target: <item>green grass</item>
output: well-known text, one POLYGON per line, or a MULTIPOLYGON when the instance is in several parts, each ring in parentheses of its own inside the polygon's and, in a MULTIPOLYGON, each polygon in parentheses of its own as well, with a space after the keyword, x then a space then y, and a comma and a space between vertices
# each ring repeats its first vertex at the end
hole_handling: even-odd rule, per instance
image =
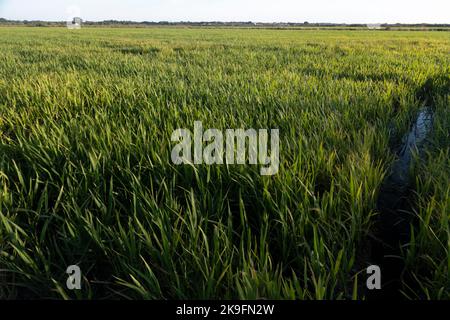
MULTIPOLYGON (((257 298, 288 299, 364 299, 365 270, 368 260, 367 245, 377 213, 376 202, 381 184, 395 157, 390 148, 400 143, 421 104, 416 94, 430 78, 449 77, 449 32, 406 32, 180 29, 83 29, 75 32, 54 28, 0 28, 0 270, 0 298, 168 299, 257 298), (274 177, 262 177, 255 166, 174 166, 170 160, 172 131, 179 128, 193 128, 194 121, 202 121, 205 128, 279 128, 281 141, 280 172, 274 177), (66 267, 77 263, 83 271, 83 290, 76 293, 66 290, 66 267)), ((409 298, 449 298, 449 194, 448 95, 440 97, 433 147, 415 178, 421 224, 405 257, 411 273, 420 279, 422 290, 409 298)))

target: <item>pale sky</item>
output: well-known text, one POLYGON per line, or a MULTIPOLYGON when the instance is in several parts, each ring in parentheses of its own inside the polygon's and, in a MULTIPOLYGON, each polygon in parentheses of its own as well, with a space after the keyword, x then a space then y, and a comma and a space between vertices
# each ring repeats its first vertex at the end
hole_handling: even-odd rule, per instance
POLYGON ((450 23, 450 0, 307 0, 137 0, 0 0, 0 17, 19 20, 42 20, 59 21, 66 20, 70 12, 80 16, 85 20, 95 21, 112 19, 117 20, 150 21, 242 21, 265 22, 300 22, 371 23, 450 23))

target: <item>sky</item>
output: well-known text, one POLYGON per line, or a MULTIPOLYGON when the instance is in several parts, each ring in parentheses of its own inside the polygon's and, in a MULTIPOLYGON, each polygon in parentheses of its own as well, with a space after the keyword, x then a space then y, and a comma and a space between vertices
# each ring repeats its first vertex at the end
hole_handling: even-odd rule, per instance
POLYGON ((369 23, 450 23, 450 0, 299 0, 0 0, 0 17, 17 20, 38 20, 57 21, 66 20, 70 16, 79 16, 85 20, 93 21, 108 20, 157 21, 242 21, 265 22, 304 22, 369 23))

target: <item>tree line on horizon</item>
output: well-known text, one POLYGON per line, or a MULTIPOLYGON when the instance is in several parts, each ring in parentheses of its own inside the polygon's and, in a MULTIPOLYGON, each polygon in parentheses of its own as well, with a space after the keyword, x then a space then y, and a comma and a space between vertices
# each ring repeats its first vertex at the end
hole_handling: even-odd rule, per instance
MULTIPOLYGON (((255 27, 278 28, 292 28, 299 27, 322 28, 366 28, 368 24, 355 23, 351 24, 341 23, 310 23, 306 21, 302 23, 296 22, 271 22, 231 21, 227 22, 217 21, 200 21, 196 22, 190 21, 180 21, 176 22, 164 21, 144 21, 140 22, 134 21, 108 20, 102 21, 83 21, 83 25, 90 26, 133 26, 137 27, 154 26, 170 26, 215 27, 255 27)), ((23 20, 11 20, 0 17, 0 25, 16 25, 23 26, 46 27, 54 27, 63 26, 68 22, 64 21, 23 20)), ((382 29, 388 30, 392 28, 421 28, 425 29, 432 28, 443 28, 445 29, 450 28, 450 24, 435 24, 425 23, 407 24, 397 23, 393 24, 383 23, 378 25, 382 29)))

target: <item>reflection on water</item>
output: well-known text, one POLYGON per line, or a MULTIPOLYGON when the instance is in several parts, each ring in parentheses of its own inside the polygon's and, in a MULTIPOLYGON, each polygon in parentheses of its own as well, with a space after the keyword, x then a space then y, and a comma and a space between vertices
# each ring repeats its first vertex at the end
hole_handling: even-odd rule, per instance
POLYGON ((408 134, 404 139, 404 145, 399 155, 399 159, 394 164, 392 170, 392 176, 390 177, 393 183, 398 186, 407 186, 409 182, 409 170, 414 152, 420 150, 432 126, 432 122, 433 116, 431 110, 428 108, 423 108, 419 113, 416 121, 408 134))

